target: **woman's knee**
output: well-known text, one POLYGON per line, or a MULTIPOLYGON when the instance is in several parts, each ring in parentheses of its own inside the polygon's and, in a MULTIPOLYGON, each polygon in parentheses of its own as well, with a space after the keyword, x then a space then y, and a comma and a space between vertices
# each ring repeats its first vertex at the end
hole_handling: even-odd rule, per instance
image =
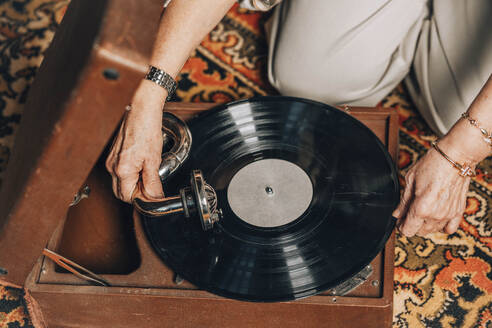
POLYGON ((270 81, 282 93, 289 95, 306 96, 329 103, 374 104, 382 98, 407 75, 410 66, 424 13, 424 1, 417 1, 411 6, 404 0, 386 1, 370 1, 363 4, 353 1, 336 3, 339 8, 332 8, 334 2, 316 1, 316 8, 309 6, 309 11, 298 2, 292 1, 289 6, 284 6, 278 10, 278 30, 271 45, 275 48, 270 53, 270 81), (338 17, 334 13, 353 9, 356 15, 349 20, 338 17), (393 19, 398 19, 400 24, 393 24, 393 19))
POLYGON ((359 58, 353 58, 350 53, 331 54, 326 52, 322 54, 309 52, 303 53, 296 51, 279 51, 272 60, 272 73, 270 77, 272 84, 278 89, 280 93, 285 95, 305 97, 331 104, 339 104, 344 103, 370 106, 374 105, 397 85, 408 71, 408 65, 401 63, 392 63, 391 75, 388 69, 389 61, 383 62, 366 61, 359 58))

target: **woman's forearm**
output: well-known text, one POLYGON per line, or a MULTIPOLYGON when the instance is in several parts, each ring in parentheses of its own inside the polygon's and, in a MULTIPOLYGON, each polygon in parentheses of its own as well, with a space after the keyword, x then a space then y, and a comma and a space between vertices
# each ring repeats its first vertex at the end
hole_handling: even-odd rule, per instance
MULTIPOLYGON (((218 23, 236 0, 215 0, 199 1, 173 0, 168 6, 162 16, 154 44, 149 64, 164 71, 175 78, 190 55, 203 39, 218 23)), ((168 94, 166 90, 155 83, 143 78, 135 93, 133 100, 133 110, 151 115, 157 116, 161 112, 168 94)))
MULTIPOLYGON (((142 194, 146 197, 159 199, 163 197, 162 185, 158 172, 162 160, 161 156, 163 144, 162 131, 162 111, 167 95, 166 89, 151 81, 142 79, 132 98, 130 110, 126 113, 115 141, 106 162, 107 171, 112 175, 112 184, 115 195, 123 201, 131 202, 134 196, 142 194)), ((178 74, 191 52, 220 20, 231 6, 235 0, 209 0, 203 1, 181 0, 174 0, 170 4, 162 17, 149 64, 163 70, 173 77, 178 74)))
POLYGON ((162 69, 172 76, 175 77, 179 72, 191 53, 199 44, 203 39, 218 23, 236 0, 221 0, 191 1, 175 0, 170 3, 162 17, 150 61, 150 64, 162 69))
MULTIPOLYGON (((460 118, 449 132, 441 140, 439 144, 451 158, 455 158, 458 162, 465 162, 471 164, 476 164, 481 161, 491 153, 492 147, 484 141, 484 137, 478 128, 474 126, 466 119, 460 118)), ((492 74, 486 83, 467 111, 470 118, 477 121, 480 126, 486 130, 489 134, 492 133, 492 74)))

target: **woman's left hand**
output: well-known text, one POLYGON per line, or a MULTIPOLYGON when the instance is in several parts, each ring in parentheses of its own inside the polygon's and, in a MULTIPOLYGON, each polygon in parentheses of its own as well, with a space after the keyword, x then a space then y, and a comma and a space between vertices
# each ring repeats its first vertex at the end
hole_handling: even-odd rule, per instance
POLYGON ((448 233, 455 233, 462 219, 466 204, 466 196, 471 178, 459 176, 459 171, 455 168, 434 149, 430 149, 425 156, 409 169, 405 177, 406 186, 400 203, 392 215, 399 220, 397 225, 402 233, 409 237, 416 234, 422 236, 433 232, 442 231, 448 233))
MULTIPOLYGON (((406 187, 399 205, 392 215, 399 219, 398 226, 401 232, 407 236, 420 235, 425 235, 432 232, 441 231, 448 233, 455 233, 462 219, 466 204, 466 196, 471 178, 459 176, 460 172, 435 149, 430 149, 425 156, 412 167, 406 174, 406 187)), ((459 119, 446 135, 440 139, 438 146, 447 156, 457 163, 469 165, 472 169, 490 153, 491 149, 490 140, 484 139, 483 130, 492 132, 492 73, 484 86, 467 111, 468 116, 474 119, 459 119), (480 124, 480 130, 475 125, 480 124)))

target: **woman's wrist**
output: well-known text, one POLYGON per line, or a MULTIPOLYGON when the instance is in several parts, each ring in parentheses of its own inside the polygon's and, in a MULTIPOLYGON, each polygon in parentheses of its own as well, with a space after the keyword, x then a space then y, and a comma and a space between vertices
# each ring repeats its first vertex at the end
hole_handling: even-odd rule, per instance
POLYGON ((483 140, 482 135, 479 130, 472 126, 465 119, 460 119, 453 127, 439 142, 439 147, 450 157, 460 163, 465 163, 473 167, 477 165, 481 161, 490 154, 491 147, 483 140))
POLYGON ((147 80, 142 80, 135 92, 132 105, 132 110, 145 111, 157 111, 162 112, 168 93, 166 89, 151 81, 147 80))
POLYGON ((439 145, 443 151, 447 153, 452 158, 459 162, 471 165, 476 165, 491 153, 492 148, 484 139, 484 135, 482 130, 486 130, 489 135, 492 131, 492 74, 480 92, 467 110, 465 117, 461 117, 447 134, 439 141, 439 145))

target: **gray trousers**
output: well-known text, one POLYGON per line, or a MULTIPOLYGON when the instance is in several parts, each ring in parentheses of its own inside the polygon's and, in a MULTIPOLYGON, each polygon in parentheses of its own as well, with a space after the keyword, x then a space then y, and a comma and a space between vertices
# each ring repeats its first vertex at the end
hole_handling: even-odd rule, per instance
POLYGON ((285 0, 275 11, 270 31, 269 80, 282 94, 309 98, 331 104, 343 104, 373 106, 381 100, 404 79, 414 103, 432 129, 440 135, 446 133, 471 103, 492 72, 492 0, 323 0, 285 0))

